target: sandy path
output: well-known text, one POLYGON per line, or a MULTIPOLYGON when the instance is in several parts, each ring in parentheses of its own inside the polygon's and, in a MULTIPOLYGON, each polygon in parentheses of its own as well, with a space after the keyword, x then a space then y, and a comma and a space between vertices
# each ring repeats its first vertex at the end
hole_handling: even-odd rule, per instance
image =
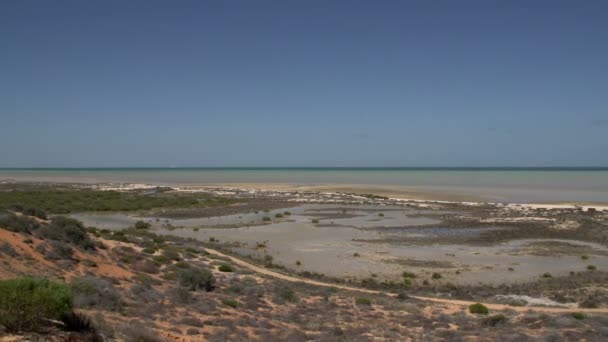
MULTIPOLYGON (((208 253, 230 259, 233 263, 247 268, 261 274, 290 282, 297 282, 326 287, 331 287, 346 290, 379 295, 386 295, 396 297, 398 294, 381 291, 336 284, 322 282, 310 279, 301 278, 288 275, 255 265, 240 259, 213 249, 203 248, 208 253)), ((595 313, 608 313, 608 308, 567 308, 539 307, 523 306, 525 307, 512 306, 501 304, 484 303, 490 310, 511 310, 519 312, 525 312, 532 311, 554 313, 570 313, 574 312, 595 313)), ((418 296, 409 296, 419 300, 462 307, 477 303, 473 301, 459 300, 418 296)))

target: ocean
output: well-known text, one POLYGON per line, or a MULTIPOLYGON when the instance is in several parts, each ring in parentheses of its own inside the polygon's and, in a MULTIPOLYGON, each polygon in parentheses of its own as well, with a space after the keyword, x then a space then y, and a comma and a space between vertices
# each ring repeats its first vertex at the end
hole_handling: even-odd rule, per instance
POLYGON ((359 185, 434 193, 448 192, 476 196, 485 200, 500 202, 597 202, 608 203, 608 167, 567 168, 418 168, 414 167, 402 168, 261 168, 232 168, 84 168, 0 169, 0 180, 65 182, 86 183, 123 182, 132 183, 146 183, 162 185, 197 185, 251 183, 289 184, 304 185, 359 185))

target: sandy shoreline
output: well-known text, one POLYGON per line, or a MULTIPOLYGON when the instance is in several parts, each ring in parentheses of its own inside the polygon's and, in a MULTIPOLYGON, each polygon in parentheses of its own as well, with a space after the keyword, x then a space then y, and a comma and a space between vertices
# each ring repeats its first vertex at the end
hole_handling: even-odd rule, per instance
MULTIPOLYGON (((363 194, 377 195, 398 201, 422 203, 455 203, 469 205, 477 205, 488 204, 501 205, 514 209, 572 209, 579 208, 586 211, 590 208, 602 211, 608 211, 608 203, 600 202, 569 202, 539 203, 516 203, 488 201, 479 196, 431 191, 426 191, 419 189, 407 189, 403 187, 391 186, 382 186, 359 184, 323 184, 319 185, 276 183, 226 183, 222 184, 211 184, 171 187, 177 191, 187 192, 208 191, 219 191, 224 190, 251 192, 251 193, 266 192, 288 193, 292 192, 305 193, 309 192, 328 193, 363 194)), ((101 184, 96 186, 103 190, 116 190, 120 191, 153 188, 159 185, 145 184, 128 184, 101 184)))

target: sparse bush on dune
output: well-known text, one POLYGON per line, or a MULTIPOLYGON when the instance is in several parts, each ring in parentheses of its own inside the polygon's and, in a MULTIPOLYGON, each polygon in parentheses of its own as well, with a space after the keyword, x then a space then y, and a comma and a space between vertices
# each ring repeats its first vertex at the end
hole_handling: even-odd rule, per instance
POLYGON ((7 242, 2 242, 4 243, 0 244, 0 254, 2 254, 6 255, 10 257, 16 257, 19 255, 12 245, 7 242))
POLYGON ((502 314, 496 314, 498 315, 494 315, 484 318, 482 321, 482 325, 489 326, 493 327, 499 324, 506 322, 507 320, 506 316, 502 314))
POLYGON ((36 331, 48 324, 48 319, 60 320, 63 314, 70 311, 72 307, 72 297, 69 287, 64 284, 56 283, 45 279, 27 278, 0 280, 0 325, 9 331, 36 331))
POLYGON ((189 269, 180 270, 177 275, 177 278, 180 285, 181 286, 193 291, 201 290, 210 291, 214 289, 215 279, 212 273, 207 270, 200 269, 196 268, 191 268, 189 269))
POLYGON ((234 299, 226 299, 222 300, 222 302, 223 304, 232 308, 236 308, 240 306, 240 302, 238 300, 234 299))
POLYGON ((224 272, 233 272, 234 270, 232 266, 228 264, 221 264, 218 268, 219 271, 224 272))
POLYGON ((166 341, 159 337, 157 333, 145 326, 140 323, 133 323, 125 325, 123 329, 124 342, 164 342, 166 341))
POLYGON ((279 302, 294 302, 298 301, 298 298, 294 290, 290 287, 286 285, 278 285, 275 290, 276 298, 277 298, 279 302))
POLYGON ((363 305, 370 306, 371 304, 371 300, 369 298, 363 297, 358 297, 355 299, 355 303, 358 305, 363 305))
POLYGON ((4 211, 0 210, 0 228, 15 232, 21 233, 30 234, 34 231, 39 228, 40 224, 37 222, 27 217, 17 215, 13 213, 8 211, 4 211))
POLYGON ((18 204, 8 205, 8 209, 17 212, 21 213, 24 215, 36 217, 45 220, 47 219, 47 215, 45 211, 41 209, 25 205, 18 204))
POLYGON ((489 312, 488 308, 484 305, 480 303, 476 303, 469 306, 469 312, 475 314, 488 314, 489 312))
POLYGON ((36 230, 36 235, 42 239, 45 239, 57 241, 61 241, 73 244, 78 247, 87 250, 95 250, 95 245, 88 235, 87 232, 82 223, 77 220, 61 216, 57 217, 54 217, 49 225, 44 225, 36 230))
POLYGON ((104 310, 116 311, 120 311, 124 305, 119 291, 107 280, 91 276, 87 276, 76 279, 70 283, 70 287, 74 296, 74 304, 76 307, 87 308, 96 308, 104 310))
POLYGON ((50 251, 46 251, 45 258, 50 260, 72 259, 73 255, 73 250, 70 246, 63 242, 59 241, 52 241, 50 245, 51 247, 50 251))

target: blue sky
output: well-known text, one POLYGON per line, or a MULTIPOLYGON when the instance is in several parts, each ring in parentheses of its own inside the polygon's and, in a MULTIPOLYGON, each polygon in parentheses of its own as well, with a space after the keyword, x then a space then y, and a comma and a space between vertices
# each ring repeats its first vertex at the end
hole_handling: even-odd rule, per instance
POLYGON ((608 1, 327 1, 19 1, 0 1, 0 167, 222 166, 608 166, 608 1))

